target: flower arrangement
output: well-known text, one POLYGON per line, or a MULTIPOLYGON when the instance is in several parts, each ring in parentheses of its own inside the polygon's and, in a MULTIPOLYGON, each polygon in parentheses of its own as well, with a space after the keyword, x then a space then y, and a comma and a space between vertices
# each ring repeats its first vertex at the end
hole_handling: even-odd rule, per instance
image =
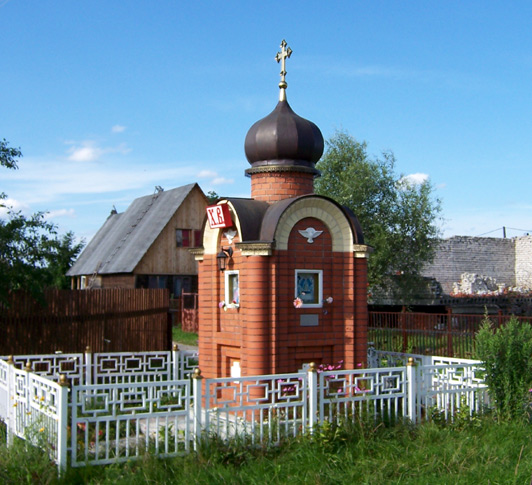
POLYGON ((239 301, 235 299, 229 303, 222 301, 219 302, 218 305, 219 308, 225 310, 223 311, 227 311, 228 308, 238 308, 239 306, 239 301))
POLYGON ((324 301, 324 303, 330 304, 334 303, 332 302, 334 301, 332 296, 327 297, 324 301))
MULTIPOLYGON (((342 369, 344 361, 340 360, 335 364, 320 364, 317 368, 317 372, 319 373, 325 371, 339 370, 342 369)), ((335 378, 337 376, 330 376, 335 378)))
POLYGON ((295 308, 301 308, 303 306, 303 302, 301 298, 299 297, 298 297, 294 299, 293 304, 295 308))

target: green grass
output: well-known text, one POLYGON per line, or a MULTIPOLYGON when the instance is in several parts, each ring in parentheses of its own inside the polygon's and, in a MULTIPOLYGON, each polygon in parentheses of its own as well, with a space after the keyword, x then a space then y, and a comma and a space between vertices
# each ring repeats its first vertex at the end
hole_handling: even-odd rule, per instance
MULTIPOLYGON (((406 346, 403 337, 403 332, 399 329, 368 329, 368 341, 374 342, 376 349, 383 351, 415 353, 416 354, 446 356, 448 347, 448 336, 443 332, 431 332, 413 331, 411 330, 406 332, 406 346)), ((466 358, 469 359, 474 358, 474 336, 466 334, 458 334, 452 333, 452 344, 453 354, 448 357, 466 358)))
POLYGON ((187 332, 183 331, 180 326, 173 326, 172 329, 172 340, 175 342, 184 344, 198 346, 198 333, 187 332))
POLYGON ((143 460, 120 465, 69 469, 61 480, 57 479, 55 471, 44 454, 19 442, 8 450, 0 432, 0 483, 83 483, 106 484, 183 483, 278 484, 469 484, 530 484, 532 472, 532 426, 516 422, 498 424, 488 417, 457 426, 441 426, 431 423, 415 427, 405 424, 389 427, 359 423, 340 428, 321 429, 314 438, 304 437, 289 440, 276 447, 252 447, 247 443, 235 441, 227 443, 214 439, 204 442, 198 451, 185 457, 161 460, 147 455, 143 460))

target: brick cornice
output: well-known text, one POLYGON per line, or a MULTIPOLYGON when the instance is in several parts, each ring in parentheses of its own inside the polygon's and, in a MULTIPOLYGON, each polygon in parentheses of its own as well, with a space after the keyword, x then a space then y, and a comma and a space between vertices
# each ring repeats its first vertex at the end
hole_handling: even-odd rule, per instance
POLYGON ((265 164, 261 166, 254 166, 250 168, 245 171, 246 176, 250 177, 254 174, 267 173, 286 172, 303 173, 311 174, 315 177, 321 175, 320 171, 313 167, 298 165, 287 165, 273 164, 269 165, 265 164))
POLYGON ((274 242, 244 242, 240 243, 236 243, 236 247, 240 249, 242 256, 271 256, 274 246, 274 242))
POLYGON ((195 248, 189 249, 189 252, 193 255, 194 255, 196 261, 203 261, 205 251, 203 247, 201 248, 195 248))
POLYGON ((354 244, 353 247, 353 251, 355 258, 366 258, 366 260, 369 256, 374 250, 373 248, 367 245, 354 244))

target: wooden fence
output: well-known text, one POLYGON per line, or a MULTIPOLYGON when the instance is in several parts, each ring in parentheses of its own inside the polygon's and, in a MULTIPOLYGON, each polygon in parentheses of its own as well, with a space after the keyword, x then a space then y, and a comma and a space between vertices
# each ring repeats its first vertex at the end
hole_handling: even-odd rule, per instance
MULTIPOLYGON (((474 338, 485 316, 478 315, 455 314, 451 312, 437 314, 400 312, 370 312, 368 326, 368 341, 373 343, 378 350, 464 358, 472 358, 474 354, 474 338)), ((489 316, 495 326, 504 325, 512 316, 499 314, 489 316)), ((532 323, 532 317, 517 317, 521 320, 532 323)))
POLYGON ((198 333, 199 328, 198 315, 198 293, 188 293, 183 291, 179 297, 170 299, 170 309, 172 324, 174 326, 180 326, 183 331, 188 332, 198 333))
POLYGON ((149 351, 167 350, 171 348, 171 327, 169 323, 169 295, 166 289, 96 289, 94 290, 49 290, 44 293, 45 304, 41 304, 23 292, 12 292, 8 307, 0 307, 0 355, 17 354, 38 354, 58 352, 83 352, 87 346, 94 352, 149 351))
POLYGON ((196 333, 199 331, 198 320, 198 293, 187 293, 183 292, 181 298, 181 326, 183 331, 192 332, 196 333))

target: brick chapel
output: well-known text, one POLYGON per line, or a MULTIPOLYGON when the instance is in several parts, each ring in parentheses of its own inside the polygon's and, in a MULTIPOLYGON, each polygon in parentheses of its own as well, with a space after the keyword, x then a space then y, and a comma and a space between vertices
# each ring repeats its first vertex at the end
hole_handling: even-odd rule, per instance
POLYGON ((365 364, 367 348, 367 259, 370 248, 364 244, 362 229, 354 213, 329 198, 313 194, 313 180, 320 175, 315 166, 324 151, 323 135, 315 124, 297 115, 288 104, 285 62, 292 52, 284 41, 276 58, 281 64, 280 100, 273 111, 250 128, 245 139, 245 154, 251 166, 245 172, 251 180, 251 198, 226 198, 209 207, 203 235, 203 248, 195 253, 199 264, 199 365, 205 377, 232 377, 296 372, 304 363, 335 364, 341 362, 346 370, 365 364))

